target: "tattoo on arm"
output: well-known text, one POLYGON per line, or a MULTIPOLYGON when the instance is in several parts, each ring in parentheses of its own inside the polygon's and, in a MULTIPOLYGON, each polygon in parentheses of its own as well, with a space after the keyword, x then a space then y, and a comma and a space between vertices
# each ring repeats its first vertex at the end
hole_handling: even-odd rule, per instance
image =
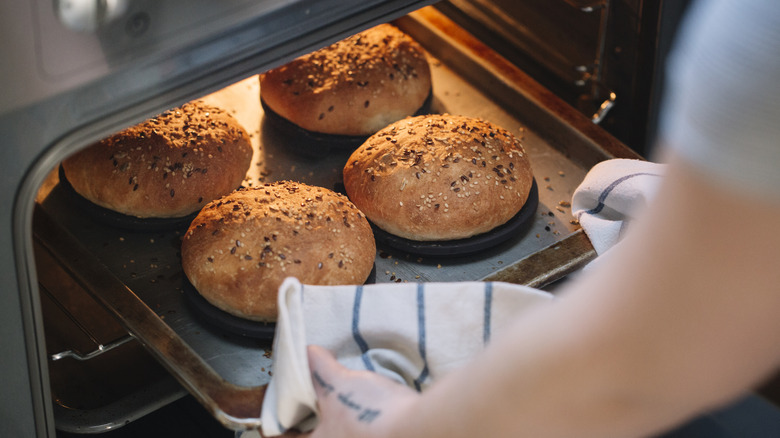
POLYGON ((325 381, 320 374, 315 371, 314 373, 313 371, 313 378, 314 382, 323 388, 325 392, 325 396, 329 395, 334 389, 334 387, 330 384, 325 381))
POLYGON ((366 408, 358 416, 358 421, 360 422, 371 423, 375 418, 379 416, 380 412, 379 410, 366 408))
MULTIPOLYGON (((365 423, 372 423, 381 413, 380 409, 375 409, 368 407, 364 407, 360 404, 354 401, 351 393, 337 393, 337 401, 348 409, 357 413, 357 421, 365 423)), ((335 391, 335 387, 329 383, 317 372, 313 372, 313 379, 315 383, 324 389, 324 396, 328 396, 335 391)))

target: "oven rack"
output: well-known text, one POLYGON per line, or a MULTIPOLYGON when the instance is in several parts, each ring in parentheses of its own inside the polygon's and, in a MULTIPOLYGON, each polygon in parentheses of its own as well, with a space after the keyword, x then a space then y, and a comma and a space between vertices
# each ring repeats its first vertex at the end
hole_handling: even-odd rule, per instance
POLYGON ((80 361, 90 360, 121 346, 135 339, 133 335, 129 333, 107 342, 101 342, 98 338, 98 334, 94 333, 79 320, 68 307, 63 304, 50 290, 43 285, 39 284, 40 289, 54 304, 81 332, 85 336, 93 343, 93 348, 85 353, 76 348, 70 348, 54 353, 49 353, 49 360, 56 361, 68 358, 80 361))
MULTIPOLYGON (((102 354, 106 353, 131 341, 135 338, 130 334, 127 335, 105 344, 101 343, 96 343, 96 348, 88 353, 82 353, 77 350, 70 349, 51 354, 49 356, 51 361, 55 361, 66 358, 70 358, 81 361, 84 361, 92 359, 102 354)), ((90 332, 84 332, 89 336, 91 336, 90 332)))
MULTIPOLYGON (((58 430, 73 433, 100 433, 122 426, 185 396, 187 391, 148 354, 142 345, 103 306, 96 302, 70 274, 66 267, 44 241, 45 237, 36 232, 33 240, 35 251, 42 312, 44 316, 49 374, 54 418, 58 430)), ((35 219, 40 230, 45 213, 36 207, 35 219)), ((51 231, 56 232, 60 229, 55 226, 51 231)))

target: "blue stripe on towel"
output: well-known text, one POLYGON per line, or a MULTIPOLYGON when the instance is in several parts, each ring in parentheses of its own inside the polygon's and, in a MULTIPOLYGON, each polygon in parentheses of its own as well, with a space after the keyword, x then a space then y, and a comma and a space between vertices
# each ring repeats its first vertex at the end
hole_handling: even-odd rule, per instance
POLYGON ((362 359, 367 370, 374 371, 374 367, 367 354, 369 349, 367 343, 360 333, 359 330, 359 321, 360 309, 363 291, 363 286, 356 286, 352 320, 352 332, 354 340, 360 349, 362 354, 362 359))
POLYGON ((485 297, 484 300, 484 308, 483 331, 483 343, 486 344, 489 342, 491 333, 490 331, 491 325, 491 314, 493 294, 493 284, 494 283, 490 282, 485 283, 484 292, 485 297))
POLYGON ((418 322, 418 347, 420 356, 423 362, 423 368, 419 376, 414 381, 414 385, 417 391, 421 391, 421 384, 427 379, 429 372, 426 354, 426 332, 425 309, 425 294, 423 283, 418 283, 417 288, 417 300, 418 322))
POLYGON ((288 431, 288 428, 283 425, 282 424, 278 418, 277 416, 276 421, 277 419, 277 427, 280 432, 285 433, 288 431))
POLYGON ((597 206, 592 209, 588 210, 583 213, 588 214, 598 214, 605 206, 604 202, 609 194, 620 184, 625 181, 631 178, 638 176, 662 176, 654 173, 640 172, 637 173, 629 174, 622 177, 614 181, 601 192, 599 196, 597 206))

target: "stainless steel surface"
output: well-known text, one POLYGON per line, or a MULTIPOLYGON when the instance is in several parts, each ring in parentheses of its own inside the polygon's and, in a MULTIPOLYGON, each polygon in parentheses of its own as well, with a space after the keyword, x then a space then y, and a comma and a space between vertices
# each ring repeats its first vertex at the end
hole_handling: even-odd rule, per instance
MULTIPOLYGON (((102 20, 79 5, 100 4, 106 0, 57 2, 52 0, 30 0, 3 4, 0 8, 0 23, 8 34, 16 33, 14 40, 3 45, 4 56, 11 60, 0 72, 0 81, 8 86, 0 101, 0 113, 20 109, 61 93, 78 90, 84 100, 70 95, 71 102, 85 106, 81 111, 106 100, 105 93, 136 99, 161 98, 160 93, 175 83, 194 82, 203 75, 219 78, 252 57, 261 62, 260 69, 279 63, 300 53, 326 44, 377 22, 391 19, 431 2, 390 0, 219 0, 170 0, 163 2, 152 0, 134 0, 125 5, 123 1, 111 0, 102 20), (68 6, 78 9, 71 21, 58 14, 68 6), (124 77, 124 84, 110 80, 113 76, 124 77), (223 58, 230 52, 232 59, 223 58)), ((130 102, 110 102, 111 111, 130 102)), ((100 8, 91 11, 98 15, 100 8)))
POLYGON ((119 19, 127 11, 129 0, 53 0, 56 15, 61 24, 67 28, 79 32, 91 32, 108 25, 115 20, 119 19))
MULTIPOLYGON (((588 246, 567 208, 573 191, 593 163, 616 156, 635 157, 633 153, 530 79, 430 7, 397 21, 399 25, 424 45, 430 52, 434 86, 433 111, 483 117, 523 137, 539 187, 540 204, 532 226, 527 232, 484 252, 464 257, 420 257, 379 247, 375 261, 377 282, 423 281, 447 281, 493 279, 542 285, 589 260, 588 246), (544 257, 544 263, 536 264, 533 275, 519 268, 540 257, 533 255, 544 248, 566 257, 544 257)), ((271 370, 270 343, 224 334, 192 314, 182 294, 187 281, 180 267, 179 247, 182 231, 154 232, 126 231, 99 222, 73 207, 53 168, 38 197, 40 203, 35 215, 36 237, 98 301, 102 302, 142 344, 223 424, 234 429, 258 427, 261 398, 271 370)), ((306 159, 290 150, 272 128, 263 123, 258 100, 259 86, 255 76, 206 97, 228 107, 247 127, 256 150, 247 185, 288 178, 332 188, 338 184, 347 153, 335 153, 316 159, 306 159)))

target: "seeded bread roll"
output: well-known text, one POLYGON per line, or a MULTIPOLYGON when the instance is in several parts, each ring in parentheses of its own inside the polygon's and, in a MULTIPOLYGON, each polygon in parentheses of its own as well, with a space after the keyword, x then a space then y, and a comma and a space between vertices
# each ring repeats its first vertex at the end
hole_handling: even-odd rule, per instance
POLYGON ((376 247, 372 231, 364 215, 344 196, 323 188, 286 181, 240 190, 206 205, 193 221, 183 239, 181 254, 184 272, 197 291, 214 306, 239 317, 261 321, 275 321, 277 316, 277 289, 286 277, 294 276, 304 283, 318 285, 363 284, 373 269, 376 247))
POLYGON ((208 202, 232 191, 240 186, 250 166, 253 152, 248 135, 242 126, 228 113, 218 108, 196 101, 184 105, 115 134, 67 158, 62 164, 66 178, 75 191, 95 204, 126 215, 142 218, 173 218, 186 216, 197 211, 208 202))
POLYGON ((312 132, 350 136, 368 136, 392 122, 414 114, 422 107, 431 91, 431 73, 426 56, 421 46, 397 28, 389 24, 381 24, 322 49, 303 56, 285 65, 260 75, 261 97, 267 108, 301 128, 312 132))
POLYGON ((372 136, 351 155, 343 171, 344 184, 349 198, 375 225, 391 234, 415 241, 442 241, 466 238, 487 232, 505 223, 520 211, 528 197, 533 181, 531 167, 520 140, 505 130, 484 120, 446 114, 414 117, 394 123, 372 136))

